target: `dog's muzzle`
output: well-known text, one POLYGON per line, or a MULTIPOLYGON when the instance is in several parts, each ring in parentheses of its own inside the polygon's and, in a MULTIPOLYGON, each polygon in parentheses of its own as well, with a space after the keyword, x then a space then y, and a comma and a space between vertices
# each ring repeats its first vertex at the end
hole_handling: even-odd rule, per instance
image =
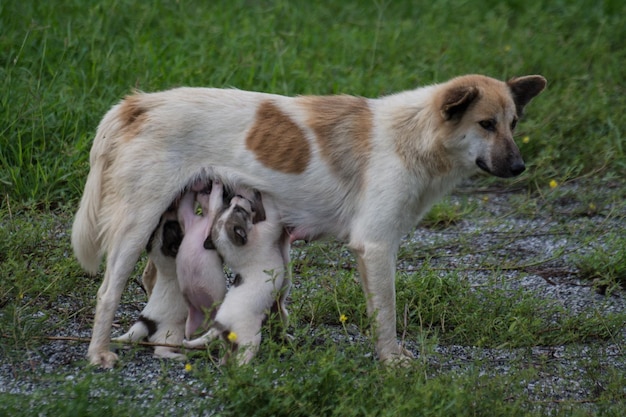
POLYGON ((515 177, 519 175, 524 172, 526 168, 523 160, 519 158, 512 162, 503 166, 497 166, 492 169, 487 164, 481 157, 476 160, 476 165, 482 170, 490 174, 498 177, 505 178, 515 177))

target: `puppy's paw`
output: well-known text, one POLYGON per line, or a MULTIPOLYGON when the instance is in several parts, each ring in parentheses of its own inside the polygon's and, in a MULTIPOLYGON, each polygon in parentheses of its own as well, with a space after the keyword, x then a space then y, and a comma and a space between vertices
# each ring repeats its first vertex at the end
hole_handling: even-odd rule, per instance
POLYGON ((89 352, 88 357, 90 364, 94 366, 98 366, 102 368, 107 369, 113 368, 118 359, 118 355, 113 352, 109 351, 100 351, 98 352, 89 352))
POLYGON ((148 336, 148 330, 146 326, 139 322, 136 322, 131 328, 128 332, 118 337, 113 338, 110 340, 114 343, 116 342, 121 343, 134 342, 142 340, 148 336))
POLYGON ((191 340, 183 340, 183 346, 190 349, 201 348, 209 344, 220 336, 219 330, 212 328, 207 332, 203 335, 195 339, 191 340))

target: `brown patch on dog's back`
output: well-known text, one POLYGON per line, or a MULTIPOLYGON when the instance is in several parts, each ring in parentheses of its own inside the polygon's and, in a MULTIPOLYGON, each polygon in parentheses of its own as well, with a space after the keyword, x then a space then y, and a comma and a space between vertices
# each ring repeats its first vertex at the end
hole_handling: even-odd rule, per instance
POLYGON ((147 120, 147 108, 142 105, 142 94, 134 94, 136 95, 127 96, 121 104, 119 112, 119 118, 123 125, 123 128, 125 132, 124 137, 126 140, 130 140, 141 132, 143 126, 147 120))
POLYGON ((310 159, 310 148, 303 131, 291 118, 282 111, 272 101, 265 101, 260 104, 256 114, 256 120, 246 138, 246 147, 253 152, 261 163, 270 168, 289 174, 299 174, 305 171, 310 159))
POLYGON ((366 98, 343 95, 339 96, 323 96, 303 97, 298 99, 308 111, 307 123, 314 132, 323 157, 329 164, 336 175, 347 182, 356 182, 358 186, 362 183, 363 173, 366 167, 371 149, 372 125, 372 112, 366 98))

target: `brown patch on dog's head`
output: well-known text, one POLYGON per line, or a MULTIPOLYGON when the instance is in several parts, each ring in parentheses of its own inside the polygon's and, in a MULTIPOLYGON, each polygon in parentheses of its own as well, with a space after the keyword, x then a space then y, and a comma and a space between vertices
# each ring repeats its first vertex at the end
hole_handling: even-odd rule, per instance
POLYGON ((289 174, 298 174, 306 171, 310 158, 310 147, 303 131, 291 118, 282 111, 271 101, 265 101, 260 104, 256 114, 256 119, 246 138, 246 147, 255 154, 257 159, 263 164, 269 168, 289 174))
POLYGON ((307 124, 314 131, 322 156, 328 163, 335 174, 345 182, 361 184, 371 150, 372 124, 372 112, 366 98, 342 95, 340 96, 324 96, 302 97, 298 99, 306 108, 308 112, 307 124))
POLYGON ((456 117, 461 117, 465 112, 473 101, 479 96, 479 90, 476 86, 468 85, 462 85, 460 86, 446 90, 442 97, 443 101, 440 107, 442 116, 443 116, 444 120, 450 120, 456 117))
POLYGON ((545 78, 538 76, 521 77, 505 83, 488 77, 477 75, 469 75, 456 78, 442 85, 441 91, 435 102, 441 113, 443 132, 445 132, 443 143, 449 158, 455 165, 474 164, 484 171, 499 177, 513 177, 522 173, 526 168, 520 152, 513 139, 513 132, 524 106, 545 87, 545 78))
POLYGON ((432 101, 412 107, 408 105, 397 113, 395 126, 397 151, 408 169, 424 169, 432 175, 441 175, 454 170, 461 174, 471 174, 477 167, 493 175, 501 177, 512 177, 518 175, 526 169, 518 148, 513 139, 513 131, 524 106, 545 87, 545 79, 539 75, 513 79, 507 83, 482 75, 468 75, 455 78, 445 83, 433 87, 432 101))
POLYGON ((141 132, 144 125, 147 121, 147 108, 142 103, 142 94, 134 94, 136 95, 127 96, 121 103, 119 111, 119 118, 123 125, 123 129, 125 132, 124 137, 127 141, 131 139, 141 132))

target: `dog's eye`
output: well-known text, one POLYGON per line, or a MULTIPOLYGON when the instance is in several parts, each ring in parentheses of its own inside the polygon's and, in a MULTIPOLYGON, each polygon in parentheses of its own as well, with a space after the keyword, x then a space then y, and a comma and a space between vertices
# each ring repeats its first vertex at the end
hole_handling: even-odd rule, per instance
POLYGON ((511 123, 511 130, 514 130, 517 124, 518 120, 516 117, 511 123))
POLYGON ((488 120, 484 120, 479 122, 479 125, 484 129, 491 132, 495 132, 496 130, 496 122, 494 119, 490 119, 488 120))

